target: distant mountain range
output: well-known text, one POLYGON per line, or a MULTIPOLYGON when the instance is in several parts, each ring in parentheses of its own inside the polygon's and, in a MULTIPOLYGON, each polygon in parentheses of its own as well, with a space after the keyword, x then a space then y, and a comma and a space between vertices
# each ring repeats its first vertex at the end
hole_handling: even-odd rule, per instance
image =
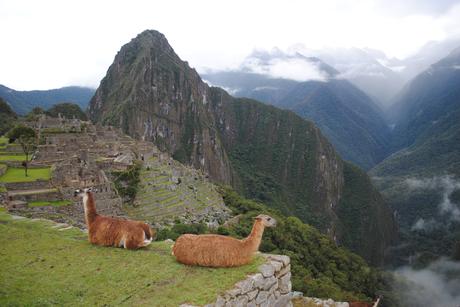
POLYGON ((11 107, 18 115, 24 115, 31 111, 35 107, 40 107, 44 109, 48 109, 57 103, 68 102, 77 104, 84 110, 87 108, 89 101, 94 94, 95 90, 91 88, 74 86, 65 87, 57 89, 24 91, 17 91, 0 84, 0 95, 11 107))
POLYGON ((389 111, 388 117, 395 125, 393 133, 391 149, 392 154, 370 171, 376 184, 396 213, 404 241, 400 248, 393 250, 393 263, 406 263, 410 261, 424 264, 440 256, 453 255, 455 246, 459 244, 460 232, 460 47, 417 76, 401 91, 394 105, 389 111))
POLYGON ((460 47, 419 75, 403 89, 395 103, 388 113, 388 117, 395 125, 393 134, 391 151, 395 153, 375 168, 372 173, 378 176, 386 174, 399 175, 409 174, 413 175, 417 174, 440 175, 446 172, 460 176, 460 47))
POLYGON ((232 71, 211 72, 203 74, 203 78, 213 85, 221 86, 237 97, 249 97, 285 109, 291 110, 306 119, 313 121, 329 139, 343 158, 356 164, 365 169, 369 169, 385 158, 390 140, 390 131, 384 119, 384 115, 382 111, 369 96, 348 81, 339 77, 340 72, 317 58, 304 56, 300 54, 288 55, 276 49, 273 53, 261 52, 255 53, 246 59, 238 70, 232 71))

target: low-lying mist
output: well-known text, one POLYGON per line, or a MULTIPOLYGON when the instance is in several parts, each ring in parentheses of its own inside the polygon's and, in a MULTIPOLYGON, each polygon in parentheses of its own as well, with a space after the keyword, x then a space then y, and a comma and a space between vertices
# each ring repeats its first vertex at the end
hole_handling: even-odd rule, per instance
MULTIPOLYGON (((438 176, 430 178, 419 179, 415 178, 408 178, 405 182, 410 191, 423 190, 431 190, 442 195, 442 200, 438 205, 438 210, 439 216, 450 221, 460 222, 460 210, 457 204, 452 201, 451 196, 455 191, 460 189, 460 181, 456 180, 453 176, 447 175, 445 176, 438 176)), ((427 229, 427 230, 435 228, 437 222, 435 217, 428 220, 421 218, 416 221, 412 227, 413 230, 427 229)))
POLYGON ((417 270, 407 266, 402 267, 396 270, 397 280, 392 288, 397 294, 401 302, 402 306, 415 307, 431 306, 442 307, 456 307, 460 306, 460 262, 456 262, 445 258, 440 258, 425 268, 417 270))

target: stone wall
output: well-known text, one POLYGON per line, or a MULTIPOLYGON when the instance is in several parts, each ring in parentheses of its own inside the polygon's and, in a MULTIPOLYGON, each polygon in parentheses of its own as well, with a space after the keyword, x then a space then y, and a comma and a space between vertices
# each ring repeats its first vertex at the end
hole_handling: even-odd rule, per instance
POLYGON ((19 200, 27 202, 38 201, 54 201, 61 200, 62 196, 57 189, 54 191, 39 193, 28 193, 12 195, 9 194, 9 196, 10 200, 14 201, 15 200, 19 200))
POLYGON ((48 180, 34 180, 36 181, 28 182, 27 182, 5 183, 5 187, 9 190, 30 190, 41 189, 45 189, 54 188, 48 180))
MULTIPOLYGON (((233 289, 227 291, 218 297, 215 303, 206 305, 205 307, 279 307, 292 306, 291 300, 292 296, 291 287, 290 257, 282 255, 261 254, 267 261, 259 267, 259 272, 249 276, 244 280, 237 283, 233 289)), ((191 306, 189 305, 181 305, 181 307, 191 306)))

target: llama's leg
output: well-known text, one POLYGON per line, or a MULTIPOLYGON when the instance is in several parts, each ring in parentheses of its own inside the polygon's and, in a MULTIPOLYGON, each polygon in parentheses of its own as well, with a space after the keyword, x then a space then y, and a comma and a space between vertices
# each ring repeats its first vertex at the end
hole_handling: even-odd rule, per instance
POLYGON ((138 242, 132 238, 129 238, 125 240, 124 244, 124 248, 127 249, 136 249, 140 247, 138 242))
POLYGON ((136 229, 131 230, 131 233, 126 236, 125 243, 125 248, 130 249, 136 249, 144 246, 145 235, 144 231, 140 228, 136 229))

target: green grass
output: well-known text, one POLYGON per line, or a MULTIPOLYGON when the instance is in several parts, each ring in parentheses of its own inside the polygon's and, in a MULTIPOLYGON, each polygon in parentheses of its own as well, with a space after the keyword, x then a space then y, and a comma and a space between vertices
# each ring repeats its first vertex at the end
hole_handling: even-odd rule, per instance
POLYGON ((28 206, 31 207, 51 206, 57 206, 55 207, 62 206, 63 206, 71 204, 73 202, 66 200, 58 200, 56 201, 36 201, 28 202, 28 206))
POLYGON ((23 182, 30 182, 41 179, 45 180, 49 180, 51 176, 51 168, 44 168, 28 169, 28 175, 26 178, 25 173, 23 168, 15 168, 9 167, 5 174, 0 177, 0 182, 6 183, 23 182))
MULTIPOLYGON (((23 154, 10 154, 8 155, 0 155, 0 161, 24 161, 26 160, 26 156, 23 154)), ((30 160, 30 157, 29 158, 30 160)))
POLYGON ((183 303, 202 305, 213 302, 220 293, 232 288, 237 281, 244 279, 247 274, 255 272, 263 260, 259 258, 247 266, 229 269, 216 269, 186 266, 177 263, 171 255, 170 245, 164 242, 155 242, 146 249, 131 251, 122 249, 93 246, 87 242, 86 235, 76 229, 64 230, 60 231, 51 227, 53 223, 45 221, 34 221, 26 219, 14 220, 8 215, 0 211, 0 243, 3 247, 0 253, 1 272, 0 277, 0 306, 76 305, 83 306, 119 305, 132 306, 177 306, 183 303))
POLYGON ((0 146, 4 146, 4 145, 8 144, 9 139, 8 138, 4 136, 0 136, 0 146))

